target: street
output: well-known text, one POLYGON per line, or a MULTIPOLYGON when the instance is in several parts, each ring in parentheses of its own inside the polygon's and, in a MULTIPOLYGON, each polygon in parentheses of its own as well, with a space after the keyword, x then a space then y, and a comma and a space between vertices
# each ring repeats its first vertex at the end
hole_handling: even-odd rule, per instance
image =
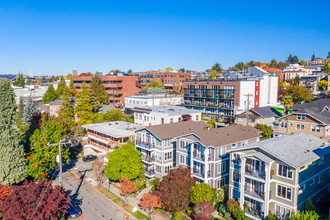
MULTIPOLYGON (((63 175, 63 186, 65 191, 70 194, 73 203, 74 203, 81 208, 84 219, 89 220, 107 219, 108 220, 121 220, 125 219, 125 214, 128 214, 125 211, 112 201, 96 190, 94 186, 87 181, 80 179, 76 176, 69 172, 65 172, 63 175)), ((79 169, 79 172, 76 166, 74 169, 83 176, 87 172, 92 172, 85 169, 79 169)), ((87 168, 90 163, 86 163, 84 168, 87 168)), ((129 219, 135 219, 135 218, 129 215, 129 219)), ((58 182, 58 179, 55 180, 58 182)), ((78 219, 82 219, 81 217, 78 219)))

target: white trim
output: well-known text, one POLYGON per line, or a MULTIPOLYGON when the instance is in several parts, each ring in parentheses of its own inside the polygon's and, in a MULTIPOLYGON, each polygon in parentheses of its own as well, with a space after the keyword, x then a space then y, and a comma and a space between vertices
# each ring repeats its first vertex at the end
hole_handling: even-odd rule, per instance
POLYGON ((288 177, 288 172, 289 166, 287 164, 283 165, 285 163, 278 162, 276 163, 277 169, 277 177, 280 177, 286 179, 293 180, 293 173, 294 169, 292 168, 290 168, 292 172, 291 174, 291 178, 283 176, 284 175, 279 175, 279 168, 280 164, 282 166, 286 166, 287 168, 287 175, 288 177))
POLYGON ((293 196, 293 189, 295 189, 287 186, 279 185, 281 184, 276 184, 276 188, 275 191, 276 189, 275 193, 275 197, 276 197, 287 200, 288 201, 292 202, 293 196), (291 190, 291 199, 290 199, 280 196, 277 195, 278 189, 278 185, 282 186, 280 187, 285 187, 286 189, 286 196, 287 194, 287 189, 290 188, 291 190))
POLYGON ((273 183, 274 181, 275 184, 280 183, 278 184, 283 184, 291 187, 294 188, 299 186, 299 184, 297 185, 292 184, 280 181, 281 180, 272 179, 268 182, 271 183, 273 183))
POLYGON ((293 209, 296 209, 296 206, 293 206, 286 204, 283 203, 273 199, 271 199, 270 198, 269 203, 274 202, 276 206, 276 202, 277 203, 281 205, 289 207, 293 209))

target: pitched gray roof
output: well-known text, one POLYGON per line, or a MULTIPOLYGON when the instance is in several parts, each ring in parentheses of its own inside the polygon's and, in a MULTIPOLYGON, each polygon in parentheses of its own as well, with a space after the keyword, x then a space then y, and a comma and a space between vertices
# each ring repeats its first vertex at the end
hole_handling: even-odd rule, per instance
POLYGON ((330 99, 320 99, 311 103, 295 104, 292 108, 294 113, 305 113, 309 114, 314 117, 323 122, 327 124, 330 124, 330 99), (325 107, 328 107, 328 109, 325 109, 325 107))
POLYGON ((318 138, 312 135, 308 135, 301 133, 286 136, 282 136, 269 139, 261 141, 257 143, 252 144, 242 147, 236 148, 235 151, 241 150, 254 147, 259 148, 269 154, 289 165, 295 168, 297 168, 307 163, 317 159, 325 155, 326 154, 330 153, 330 148, 329 143, 318 138))
POLYGON ((265 106, 267 107, 252 108, 251 110, 255 112, 261 116, 266 118, 271 117, 280 117, 282 116, 280 112, 279 112, 273 108, 269 106, 265 106))

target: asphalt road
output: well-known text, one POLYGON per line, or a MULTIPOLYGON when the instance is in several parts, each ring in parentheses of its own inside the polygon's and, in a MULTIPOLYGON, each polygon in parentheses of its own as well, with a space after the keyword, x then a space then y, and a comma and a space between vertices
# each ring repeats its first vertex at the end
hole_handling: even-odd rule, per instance
MULTIPOLYGON (((75 203, 81 208, 84 218, 80 218, 78 219, 95 220, 123 220, 126 213, 125 211, 112 201, 107 198, 102 194, 96 190, 93 186, 86 182, 81 180, 69 173, 63 173, 63 186, 66 191, 70 192, 71 199, 75 203)), ((128 219, 134 219, 131 215, 128 219)))

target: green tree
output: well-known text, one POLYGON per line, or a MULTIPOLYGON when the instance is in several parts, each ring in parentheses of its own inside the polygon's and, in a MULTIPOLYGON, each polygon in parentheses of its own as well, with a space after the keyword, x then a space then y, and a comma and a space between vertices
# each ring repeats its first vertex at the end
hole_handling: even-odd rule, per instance
POLYGON ((11 87, 9 82, 5 81, 0 81, 0 146, 0 184, 10 185, 19 183, 25 179, 26 175, 26 161, 24 155, 24 148, 19 142, 18 136, 14 132, 12 126, 14 122, 16 113, 16 108, 15 95, 13 90, 11 87))
POLYGON ((304 210, 307 211, 315 211, 316 209, 316 208, 313 203, 311 198, 305 202, 304 206, 304 210))
POLYGON ((295 85, 290 85, 286 90, 286 94, 292 97, 292 101, 295 103, 301 102, 304 101, 311 102, 313 99, 313 97, 311 93, 305 86, 301 86, 297 84, 293 84, 295 85))
POLYGON ((269 214, 268 216, 267 214, 266 220, 278 220, 278 217, 274 214, 269 214))
POLYGON ((47 104, 57 99, 59 99, 59 97, 52 84, 48 87, 48 88, 43 97, 42 100, 45 104, 47 104))
POLYGON ((299 64, 303 66, 306 66, 307 65, 306 61, 302 60, 300 60, 299 64))
POLYGON ((71 79, 69 85, 69 95, 70 93, 69 97, 72 98, 76 97, 78 93, 77 92, 74 86, 72 78, 71 79))
POLYGON ((291 64, 292 62, 293 57, 291 53, 286 61, 287 64, 291 64))
POLYGON ((104 105, 108 105, 109 104, 109 100, 108 95, 106 92, 104 85, 102 84, 102 80, 97 73, 92 77, 92 79, 90 85, 90 89, 92 90, 98 102, 104 105))
POLYGON ((135 179, 139 176, 140 172, 140 171, 143 167, 142 158, 140 157, 140 153, 139 151, 135 149, 134 142, 129 142, 128 143, 124 145, 109 153, 109 159, 108 164, 104 167, 105 174, 108 178, 114 181, 120 181, 123 176, 124 176, 130 179, 135 179))
POLYGON ((162 88, 163 86, 162 82, 156 77, 155 77, 151 80, 150 81, 146 87, 148 88, 149 87, 155 87, 162 88))
POLYGON ((90 96, 90 93, 85 83, 85 81, 82 86, 81 91, 78 98, 77 99, 76 103, 75 112, 78 117, 78 123, 81 124, 89 124, 93 122, 94 115, 93 112, 93 108, 90 96))
MULTIPOLYGON (((49 171, 57 165, 56 160, 56 155, 58 155, 58 145, 51 145, 54 144, 58 144, 68 133, 70 128, 62 121, 57 118, 53 117, 47 119, 44 115, 42 124, 40 129, 35 130, 33 135, 30 137, 31 145, 31 151, 28 157, 28 169, 27 174, 36 180, 49 177, 49 171)), ((69 149, 61 145, 61 151, 64 164, 69 162, 69 149)))
POLYGON ((314 52, 313 55, 311 57, 311 61, 315 61, 316 58, 314 52))
POLYGON ((19 105, 19 111, 17 115, 17 121, 23 120, 21 119, 23 118, 24 106, 23 99, 20 98, 19 105))
POLYGON ((56 92, 58 97, 61 98, 62 98, 64 90, 64 88, 66 85, 65 79, 66 78, 62 77, 61 76, 59 84, 57 86, 56 92))
POLYGON ((221 73, 223 71, 222 66, 220 63, 216 62, 212 67, 211 71, 212 70, 215 70, 217 73, 221 73))
POLYGON ((117 109, 113 109, 108 112, 104 114, 104 120, 109 121, 127 121, 128 123, 129 119, 129 116, 122 112, 120 109, 116 108, 117 109))
POLYGON ((16 79, 17 80, 13 82, 13 85, 16 86, 24 88, 25 86, 25 79, 23 75, 24 74, 21 74, 19 73, 16 79))
POLYGON ((305 211, 301 212, 299 211, 296 213, 291 215, 290 220, 318 220, 320 218, 318 214, 314 211, 305 211))
POLYGON ((275 68, 277 65, 277 61, 274 59, 272 59, 270 63, 269 67, 275 68))
POLYGON ((279 62, 277 65, 277 68, 282 68, 282 69, 287 67, 287 64, 283 62, 279 62))
POLYGON ((190 192, 191 202, 195 204, 198 203, 205 201, 211 202, 214 196, 214 192, 212 187, 205 183, 198 183, 200 184, 196 184, 190 188, 190 192))
POLYGON ((273 133, 273 130, 272 132, 271 127, 263 124, 258 124, 254 127, 261 131, 263 136, 262 139, 267 139, 272 137, 273 133))
POLYGON ((58 114, 61 119, 69 123, 72 123, 74 119, 74 110, 72 102, 71 103, 69 88, 65 85, 63 93, 63 99, 59 111, 58 109, 58 114))
POLYGON ((299 83, 301 79, 302 78, 298 75, 297 75, 294 80, 295 83, 299 84, 299 83))
POLYGON ((293 64, 298 64, 299 62, 299 60, 297 56, 293 56, 291 62, 293 64))
POLYGON ((130 74, 134 73, 133 72, 130 68, 127 73, 130 74))
POLYGON ((322 89, 324 91, 326 91, 327 90, 328 82, 327 80, 322 80, 318 83, 318 87, 322 89))
POLYGON ((25 124, 30 124, 32 117, 37 111, 37 109, 34 102, 33 102, 31 97, 29 95, 28 100, 26 106, 24 108, 23 116, 23 120, 25 124))
POLYGON ((328 63, 326 63, 324 67, 324 71, 328 73, 330 73, 330 64, 328 63))

